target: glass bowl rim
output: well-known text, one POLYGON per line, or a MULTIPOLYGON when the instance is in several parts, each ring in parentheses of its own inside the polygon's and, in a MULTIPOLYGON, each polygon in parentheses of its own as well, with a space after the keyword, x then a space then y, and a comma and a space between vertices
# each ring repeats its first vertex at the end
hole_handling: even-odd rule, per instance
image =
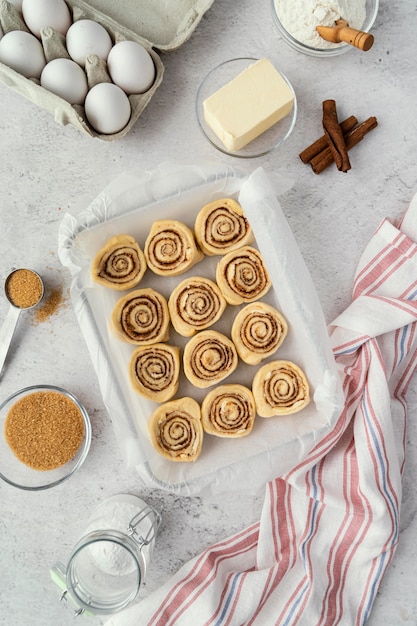
MULTIPOLYGON (((333 48, 315 48, 298 40, 287 31, 280 20, 276 10, 276 0, 271 0, 271 4, 272 12, 275 23, 283 38, 290 46, 311 56, 322 57, 328 57, 337 56, 353 48, 348 44, 343 44, 333 48)), ((373 0, 373 9, 371 14, 365 18, 365 28, 361 28, 365 32, 369 32, 372 27, 374 26, 379 9, 379 0, 373 0)))
MULTIPOLYGON (((219 138, 219 144, 212 140, 207 134, 201 121, 199 111, 200 95, 202 90, 210 76, 222 67, 229 64, 242 61, 254 63, 262 59, 260 57, 240 56, 222 61, 208 71, 203 78, 198 88, 195 101, 195 112, 199 128, 207 141, 216 149, 225 155, 237 158, 244 159, 258 158, 271 153, 286 141, 294 129, 297 118, 297 97, 294 89, 291 83, 285 74, 279 70, 278 71, 294 95, 294 103, 292 111, 288 115, 292 115, 290 126, 282 138, 269 147, 261 151, 250 154, 239 154, 239 151, 233 152, 222 146, 219 138)), ((246 145, 250 146, 250 143, 246 145)))
MULTIPOLYGON (((20 389, 12 393, 4 400, 0 404, 0 413, 11 403, 19 398, 38 391, 52 391, 62 394, 74 402, 82 415, 84 427, 84 436, 81 445, 74 456, 79 455, 79 456, 73 467, 62 476, 51 482, 35 486, 19 484, 10 478, 4 475, 3 471, 0 468, 0 478, 10 485, 25 491, 39 491, 49 489, 62 483, 72 476, 81 466, 84 462, 88 454, 90 448, 92 436, 92 429, 89 414, 83 405, 73 393, 59 386, 44 384, 35 384, 20 389)), ((73 456, 67 463, 74 459, 73 456)), ((61 469, 65 468, 66 464, 64 464, 61 469)), ((27 466, 28 470, 33 469, 27 466)))

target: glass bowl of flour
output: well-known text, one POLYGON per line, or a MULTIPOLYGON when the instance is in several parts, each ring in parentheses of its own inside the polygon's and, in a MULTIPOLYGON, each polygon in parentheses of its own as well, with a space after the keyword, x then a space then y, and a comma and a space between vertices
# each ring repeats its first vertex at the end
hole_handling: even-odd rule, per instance
POLYGON ((327 26, 333 26, 337 20, 342 18, 348 22, 350 27, 368 32, 372 29, 378 12, 379 0, 272 0, 272 12, 279 31, 283 39, 293 48, 310 56, 323 57, 330 57, 339 55, 353 48, 347 43, 332 43, 325 40, 316 32, 316 27, 320 25, 327 26))

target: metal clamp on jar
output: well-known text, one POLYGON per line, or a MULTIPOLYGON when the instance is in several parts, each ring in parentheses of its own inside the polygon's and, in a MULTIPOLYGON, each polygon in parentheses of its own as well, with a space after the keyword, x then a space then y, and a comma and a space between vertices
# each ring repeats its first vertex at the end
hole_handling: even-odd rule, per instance
POLYGON ((122 610, 134 600, 145 578, 155 544, 156 537, 161 521, 161 516, 155 509, 138 497, 133 495, 122 494, 105 499, 93 513, 85 532, 73 549, 66 567, 59 561, 51 570, 52 579, 62 591, 61 599, 65 599, 74 609, 77 615, 82 613, 97 614, 108 614, 122 610))

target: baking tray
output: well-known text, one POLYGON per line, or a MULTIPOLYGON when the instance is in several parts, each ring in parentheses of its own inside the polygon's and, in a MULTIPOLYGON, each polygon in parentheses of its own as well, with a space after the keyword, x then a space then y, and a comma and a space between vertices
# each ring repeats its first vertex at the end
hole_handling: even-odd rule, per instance
MULTIPOLYGON (((111 417, 126 464, 135 466, 144 483, 182 494, 244 490, 255 491, 269 480, 289 470, 304 459, 315 443, 329 432, 343 405, 343 398, 322 312, 315 289, 291 231, 283 215, 274 190, 261 167, 249 175, 223 165, 207 164, 185 166, 168 163, 150 172, 132 171, 116 179, 76 219, 67 213, 59 227, 59 255, 62 262, 74 274, 71 290, 73 306, 92 359, 105 404, 111 417), (142 397, 132 389, 128 375, 128 364, 134 347, 115 338, 109 323, 114 303, 123 294, 95 284, 91 278, 91 263, 96 253, 111 236, 123 233, 132 234, 143 247, 152 222, 157 219, 179 219, 191 227, 200 208, 209 201, 228 196, 239 200, 253 228, 257 245, 261 251, 272 280, 273 289, 262 299, 279 308, 289 323, 288 336, 273 358, 291 359, 303 368, 311 385, 313 399, 309 406, 297 414, 267 419, 257 416, 252 434, 242 439, 226 439, 205 435, 201 456, 193 463, 173 463, 158 454, 152 446, 147 429, 147 420, 157 404, 142 397)), ((147 270, 140 287, 151 286, 168 297, 174 285, 188 276, 201 275, 213 278, 219 257, 207 257, 187 273, 175 278, 162 278, 147 270)), ((250 385, 256 367, 240 363, 238 368, 225 382, 241 382, 250 385)), ((190 395, 200 402, 207 391, 193 388, 182 375, 176 397, 190 395)), ((214 328, 229 335, 231 322, 238 308, 229 306, 214 328)), ((170 343, 183 347, 186 339, 181 337, 171 328, 170 343)))

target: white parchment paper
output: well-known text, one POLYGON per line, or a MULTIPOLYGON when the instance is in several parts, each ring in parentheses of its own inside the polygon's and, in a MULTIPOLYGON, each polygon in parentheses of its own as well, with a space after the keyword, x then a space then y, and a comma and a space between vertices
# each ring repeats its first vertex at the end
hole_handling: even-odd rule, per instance
MULTIPOLYGON (((186 495, 234 491, 255 492, 271 479, 287 471, 304 459, 313 446, 329 432, 343 405, 343 398, 323 315, 313 283, 279 203, 274 186, 261 167, 248 175, 221 164, 179 165, 168 163, 151 172, 131 171, 116 179, 76 218, 65 214, 59 230, 59 253, 61 261, 73 274, 71 293, 74 310, 87 344, 104 401, 113 423, 120 447, 127 464, 135 466, 143 483, 186 495), (134 346, 122 342, 113 335, 109 322, 114 305, 124 292, 116 292, 93 283, 90 274, 92 259, 110 236, 123 233, 134 235, 142 248, 153 221, 157 219, 179 219, 192 228, 197 214, 204 204, 221 197, 234 197, 239 200, 253 228, 257 246, 262 253, 274 287, 263 299, 278 308, 288 320, 289 334, 272 359, 279 358, 292 360, 303 368, 311 385, 312 403, 298 414, 266 419, 257 416, 252 434, 242 439, 226 439, 205 435, 201 455, 195 463, 173 463, 158 454, 152 446, 147 429, 148 419, 156 404, 140 396, 131 386, 128 375, 128 365, 134 346)), ((140 287, 152 286, 168 298, 174 286, 188 276, 203 275, 214 279, 218 257, 206 257, 187 273, 175 278, 162 278, 147 270, 140 287)), ((257 367, 240 363, 237 369, 225 382, 240 382, 250 386, 257 367)), ((228 306, 222 318, 213 328, 230 335, 231 323, 240 307, 228 306)), ((188 394, 200 402, 207 391, 194 388, 182 374, 177 398, 188 394)), ((170 343, 184 347, 186 341, 171 328, 170 343)))

